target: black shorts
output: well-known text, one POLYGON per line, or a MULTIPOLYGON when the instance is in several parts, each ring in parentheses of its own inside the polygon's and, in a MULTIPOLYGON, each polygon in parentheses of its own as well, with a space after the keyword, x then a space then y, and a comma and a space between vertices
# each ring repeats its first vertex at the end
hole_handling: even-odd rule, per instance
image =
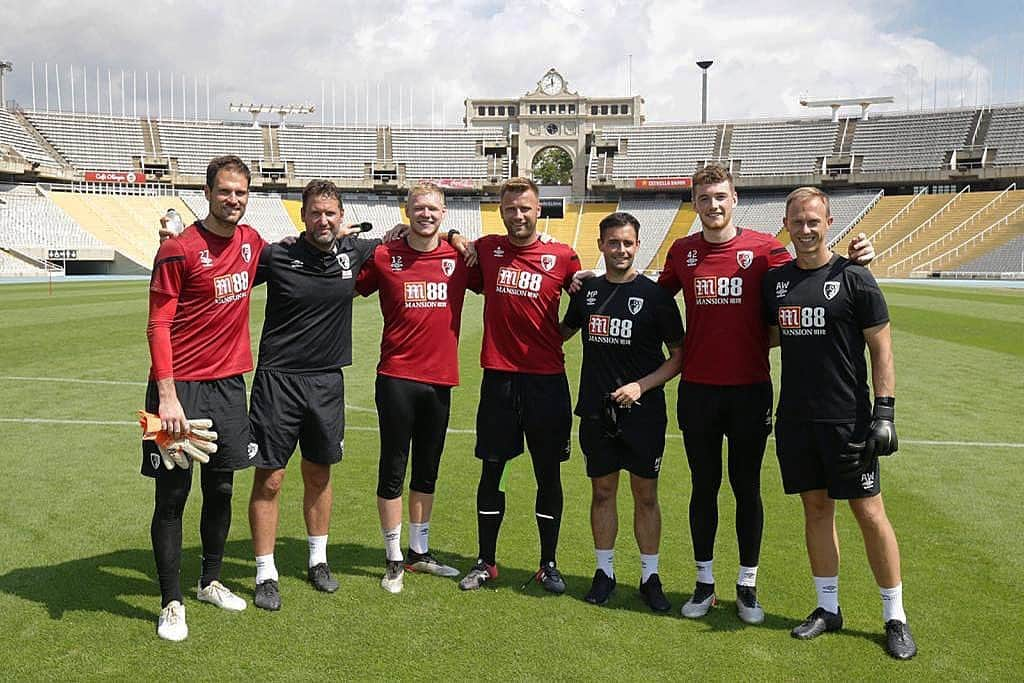
POLYGON ((843 476, 837 471, 838 456, 851 440, 863 440, 867 425, 857 425, 853 423, 822 423, 786 420, 781 418, 776 423, 776 451, 780 466, 785 493, 790 494, 825 489, 831 499, 842 500, 871 497, 880 494, 880 473, 877 458, 872 469, 843 476), (861 435, 860 439, 852 439, 856 435, 861 435))
POLYGON ((481 383, 480 398, 476 422, 477 438, 475 453, 478 458, 494 462, 504 462, 522 454, 524 447, 524 439, 534 457, 555 458, 563 462, 569 459, 572 415, 568 383, 565 374, 543 375, 507 372, 485 369, 481 383))
POLYGON ((601 418, 580 418, 579 441, 585 458, 587 476, 593 478, 605 476, 624 469, 637 476, 654 480, 659 474, 665 447, 667 419, 663 410, 660 415, 645 415, 635 410, 619 410, 616 427, 611 427, 601 418))
POLYGON ((426 494, 434 494, 449 419, 451 387, 435 385, 404 379, 377 375, 375 397, 379 420, 380 448, 377 495, 388 500, 401 497, 411 445, 412 451, 412 471, 409 489, 426 494))
MULTIPOLYGON (((210 456, 210 462, 203 467, 216 471, 233 471, 243 469, 252 465, 248 456, 248 445, 250 441, 250 428, 246 405, 246 389, 243 376, 239 375, 218 380, 202 381, 175 381, 176 394, 186 417, 194 419, 207 418, 213 421, 212 429, 218 433, 218 451, 210 456)), ((155 441, 143 440, 142 445, 141 475, 156 477, 167 471, 162 464, 160 453, 155 441)), ((144 408, 155 415, 159 410, 159 397, 155 380, 148 382, 144 408)))
POLYGON ((331 465, 340 461, 343 455, 345 418, 344 405, 344 381, 342 371, 302 374, 257 369, 253 382, 250 406, 253 440, 252 462, 258 469, 284 469, 298 444, 304 460, 321 465, 331 465))
POLYGON ((684 438, 688 459, 722 459, 722 437, 728 437, 730 453, 750 461, 759 461, 763 456, 768 435, 771 433, 772 387, 770 382, 731 386, 710 385, 681 381, 678 388, 677 419, 684 438))

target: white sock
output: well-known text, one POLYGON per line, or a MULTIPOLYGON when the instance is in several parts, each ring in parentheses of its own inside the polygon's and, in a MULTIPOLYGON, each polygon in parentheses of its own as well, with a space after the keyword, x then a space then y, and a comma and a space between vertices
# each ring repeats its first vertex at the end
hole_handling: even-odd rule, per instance
POLYGON ((256 583, 259 584, 269 580, 279 581, 279 576, 276 567, 273 553, 265 555, 255 556, 256 568, 256 583))
POLYGON ((708 584, 715 584, 712 567, 713 565, 713 560, 709 560, 707 561, 696 561, 697 578, 697 582, 708 584))
POLYGON ((328 562, 326 554, 328 535, 320 536, 308 536, 309 557, 308 566, 313 567, 319 564, 328 562))
POLYGON ((659 554, 644 554, 640 553, 641 567, 641 583, 646 583, 651 575, 658 573, 659 554))
POLYGON ((409 522, 409 547, 413 552, 421 554, 427 553, 429 548, 429 521, 419 523, 409 522))
POLYGON ((740 565, 737 581, 738 586, 756 587, 756 582, 758 567, 756 566, 751 567, 740 565))
POLYGON ((391 529, 381 529, 385 545, 386 559, 390 561, 400 561, 404 559, 401 549, 401 530, 402 526, 401 523, 391 529))
POLYGON ((887 622, 894 619, 904 623, 907 621, 903 606, 902 593, 902 582, 896 586, 891 588, 879 588, 882 601, 883 611, 883 621, 887 622))
POLYGON ((833 614, 837 614, 839 610, 838 591, 838 576, 830 577, 813 577, 818 601, 818 606, 833 614))
POLYGON ((614 549, 599 549, 595 548, 595 553, 597 564, 597 569, 601 570, 610 578, 614 578, 614 549))

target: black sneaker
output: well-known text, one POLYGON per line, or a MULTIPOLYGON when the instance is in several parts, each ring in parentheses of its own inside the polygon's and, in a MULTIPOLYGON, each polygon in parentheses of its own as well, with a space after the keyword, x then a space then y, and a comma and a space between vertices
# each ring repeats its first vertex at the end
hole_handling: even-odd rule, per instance
POLYGON ((496 565, 486 563, 482 559, 478 559, 474 567, 460 580, 459 584, 460 590, 475 590, 480 588, 490 581, 492 581, 498 577, 498 570, 496 565))
POLYGON ((663 591, 659 575, 655 573, 650 576, 646 582, 640 584, 639 589, 640 594, 644 602, 649 606, 651 610, 657 613, 663 613, 671 610, 671 605, 663 591))
POLYGON ((547 564, 540 567, 534 576, 534 580, 542 585, 546 591, 556 594, 561 594, 565 592, 566 586, 563 578, 553 561, 549 561, 547 564))
POLYGON ((792 637, 800 639, 812 639, 826 632, 831 632, 840 630, 844 624, 840 609, 836 613, 832 613, 819 606, 799 625, 792 629, 791 633, 792 637))
POLYGON ((908 625, 904 622, 893 619, 885 623, 886 641, 886 651, 892 657, 901 660, 906 660, 914 657, 917 653, 917 647, 908 625))
POLYGON ((606 605, 610 597, 616 586, 616 581, 614 577, 609 578, 602 569, 598 569, 595 573, 590 590, 583 599, 588 603, 600 606, 606 605))
POLYGON ((308 569, 308 580, 317 590, 328 593, 333 593, 338 589, 339 583, 331 574, 328 564, 325 562, 316 565, 308 569))
POLYGON ((277 611, 281 609, 281 599, 278 582, 275 580, 266 580, 256 585, 253 603, 256 607, 270 611, 277 611))

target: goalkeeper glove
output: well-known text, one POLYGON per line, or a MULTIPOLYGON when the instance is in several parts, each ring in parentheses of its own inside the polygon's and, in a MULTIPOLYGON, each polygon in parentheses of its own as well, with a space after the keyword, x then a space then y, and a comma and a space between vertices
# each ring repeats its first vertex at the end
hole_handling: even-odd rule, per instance
POLYGON ((898 440, 894 423, 894 397, 876 397, 874 404, 872 418, 864 442, 849 442, 839 457, 839 471, 844 475, 873 468, 876 457, 890 455, 898 451, 898 440))
POLYGON ((156 441, 165 469, 170 470, 177 466, 183 469, 189 469, 192 459, 206 465, 209 461, 209 456, 217 452, 217 433, 210 430, 213 421, 206 419, 189 420, 190 429, 182 439, 175 439, 160 428, 161 422, 158 416, 139 410, 140 425, 143 430, 143 439, 156 441))

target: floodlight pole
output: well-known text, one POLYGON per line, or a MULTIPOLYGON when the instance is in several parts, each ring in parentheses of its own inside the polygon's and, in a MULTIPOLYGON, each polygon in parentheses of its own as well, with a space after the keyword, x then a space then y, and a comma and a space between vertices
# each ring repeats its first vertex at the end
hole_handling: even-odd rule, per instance
POLYGON ((701 60, 696 62, 696 64, 702 71, 702 111, 701 124, 707 124, 707 92, 708 70, 713 65, 713 60, 701 60))
POLYGON ((5 75, 13 70, 13 66, 12 62, 0 60, 0 109, 6 109, 6 102, 5 75))

